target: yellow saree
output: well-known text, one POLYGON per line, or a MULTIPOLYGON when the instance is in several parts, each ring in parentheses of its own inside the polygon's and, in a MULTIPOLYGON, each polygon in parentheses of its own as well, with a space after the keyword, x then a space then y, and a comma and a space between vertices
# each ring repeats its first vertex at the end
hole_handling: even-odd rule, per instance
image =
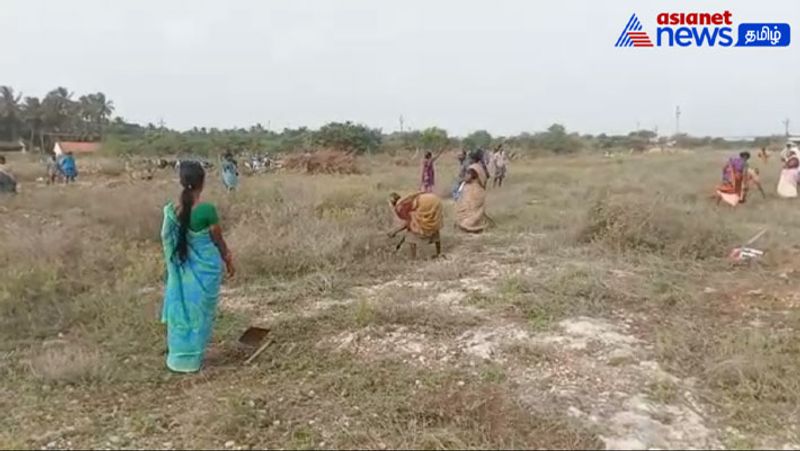
POLYGON ((412 239, 419 241, 426 241, 430 242, 438 240, 439 236, 439 232, 443 224, 443 208, 441 200, 434 194, 421 192, 423 193, 415 193, 404 197, 397 201, 395 208, 395 213, 400 220, 408 224, 408 233, 412 239))
POLYGON ((473 172, 478 176, 466 182, 456 205, 456 215, 457 225, 461 230, 472 233, 479 233, 486 229, 488 222, 485 213, 487 175, 480 163, 474 163, 468 167, 468 170, 473 172))

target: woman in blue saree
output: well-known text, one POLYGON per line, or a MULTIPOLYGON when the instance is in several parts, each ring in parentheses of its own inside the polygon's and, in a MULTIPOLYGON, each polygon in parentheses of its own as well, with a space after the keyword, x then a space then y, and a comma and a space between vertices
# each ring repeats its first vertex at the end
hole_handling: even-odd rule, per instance
POLYGON ((66 183, 74 182, 78 174, 77 167, 74 157, 71 152, 68 152, 62 156, 59 166, 61 171, 64 176, 66 183))
POLYGON ((167 275, 162 315, 162 322, 167 326, 167 343, 168 347, 167 366, 171 371, 183 373, 196 372, 200 370, 212 332, 223 274, 223 262, 230 277, 235 273, 231 254, 224 240, 216 208, 210 203, 200 202, 200 195, 203 189, 205 173, 201 163, 187 160, 180 165, 180 182, 183 188, 178 206, 170 203, 165 206, 161 235, 167 275))
POLYGON ((238 181, 239 175, 237 163, 230 152, 227 151, 222 161, 222 180, 224 185, 228 191, 233 191, 238 187, 239 179, 238 181))

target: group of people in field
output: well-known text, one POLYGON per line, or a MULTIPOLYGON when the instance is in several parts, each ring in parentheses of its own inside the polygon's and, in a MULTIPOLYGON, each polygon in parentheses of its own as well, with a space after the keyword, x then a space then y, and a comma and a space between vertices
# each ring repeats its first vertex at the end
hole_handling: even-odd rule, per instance
MULTIPOLYGON (((48 158, 47 163, 47 183, 50 184, 60 180, 66 183, 74 182, 78 174, 77 167, 74 157, 71 153, 67 153, 58 157, 54 155, 48 158)), ((6 158, 0 154, 0 193, 15 194, 19 191, 19 185, 16 178, 6 163, 6 158)))
POLYGON ((47 161, 47 184, 53 184, 60 180, 64 183, 74 183, 78 175, 78 167, 74 156, 70 151, 58 156, 52 154, 47 161))
MULTIPOLYGON (((722 180, 715 193, 715 197, 718 204, 722 202, 734 207, 746 202, 749 191, 753 187, 757 188, 763 197, 767 197, 762 187, 759 168, 750 167, 751 153, 742 151, 738 156, 731 157, 724 166, 722 172, 722 180)), ((776 191, 780 198, 796 198, 798 194, 798 183, 800 183, 800 150, 796 144, 789 142, 780 154, 781 166, 781 171, 776 191)), ((758 153, 758 157, 765 165, 769 159, 769 153, 763 147, 758 153)))
MULTIPOLYGON (((206 172, 202 163, 195 161, 182 161, 177 166, 181 190, 177 200, 164 206, 161 233, 163 255, 167 271, 161 320, 165 324, 168 349, 166 363, 170 370, 181 373, 200 371, 212 332, 224 273, 233 276, 236 272, 232 253, 225 242, 217 208, 202 198, 206 180, 206 172)), ((491 152, 478 148, 458 154, 458 173, 453 185, 444 190, 455 202, 455 228, 466 233, 482 233, 493 223, 487 214, 487 190, 492 186, 501 187, 507 175, 508 157, 501 145, 491 152)), ((412 258, 416 258, 419 244, 434 244, 436 257, 442 254, 441 232, 444 225, 443 199, 436 192, 436 163, 443 152, 425 154, 421 165, 420 186, 408 195, 390 193, 389 203, 396 225, 387 234, 392 237, 404 233, 399 246, 405 243, 409 246, 412 258)), ((727 160, 722 172, 722 182, 716 190, 717 200, 735 206, 746 201, 749 189, 754 185, 764 195, 757 169, 749 167, 750 153, 743 152, 727 160)), ((796 197, 800 166, 800 149, 788 144, 781 154, 782 169, 777 191, 781 197, 796 197)), ((70 153, 51 161, 49 181, 62 177, 67 182, 74 181, 78 174, 75 160, 70 153)), ((239 182, 238 164, 229 151, 222 159, 221 170, 222 183, 229 192, 237 189, 239 182)), ((0 156, 0 191, 16 191, 16 181, 6 168, 4 157, 0 156)), ((759 156, 765 163, 769 156, 763 149, 759 156)))
MULTIPOLYGON (((167 270, 167 277, 161 318, 167 329, 167 367, 173 372, 192 373, 201 369, 213 328, 223 275, 233 276, 236 272, 232 254, 224 239, 218 212, 213 204, 203 201, 201 196, 205 186, 206 174, 201 163, 194 161, 184 161, 177 167, 182 190, 177 202, 170 202, 164 207, 161 233, 163 254, 167 270)), ((413 258, 417 258, 417 247, 421 244, 434 244, 437 258, 442 252, 440 233, 444 223, 443 201, 435 192, 435 163, 442 152, 435 155, 428 153, 423 160, 420 188, 414 192, 404 196, 392 192, 389 202, 397 225, 388 233, 391 237, 404 232, 401 244, 408 243, 413 258)), ((499 147, 490 155, 481 149, 460 153, 459 158, 459 172, 453 194, 456 204, 456 227, 464 232, 481 233, 491 223, 486 213, 486 193, 489 185, 491 168, 495 186, 501 186, 506 175, 508 159, 503 149, 499 147)), ((222 161, 222 182, 228 190, 234 190, 238 184, 238 171, 236 162, 228 152, 222 161)))
MULTIPOLYGON (((491 154, 480 148, 470 151, 462 150, 458 156, 459 172, 450 195, 456 201, 455 217, 455 228, 468 233, 479 233, 484 231, 491 221, 486 213, 486 193, 492 176, 496 187, 502 186, 507 171, 508 157, 501 144, 491 154)), ((444 225, 442 199, 433 191, 436 185, 435 164, 444 151, 434 154, 428 151, 424 156, 421 167, 420 187, 417 192, 404 196, 394 193, 390 194, 390 204, 398 226, 388 233, 391 238, 402 232, 406 232, 400 244, 408 242, 412 258, 416 258, 418 244, 431 243, 436 246, 436 257, 441 254, 440 231, 444 225)))

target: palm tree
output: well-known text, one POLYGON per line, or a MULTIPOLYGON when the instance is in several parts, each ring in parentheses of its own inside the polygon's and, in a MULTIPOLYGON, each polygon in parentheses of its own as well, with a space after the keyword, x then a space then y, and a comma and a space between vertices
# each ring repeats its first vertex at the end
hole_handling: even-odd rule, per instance
POLYGON ((45 110, 45 117, 48 126, 52 127, 53 131, 64 131, 67 127, 72 118, 71 115, 76 112, 77 105, 72 99, 72 93, 61 86, 46 95, 43 101, 43 106, 45 110))
POLYGON ((94 110, 93 100, 90 95, 85 95, 78 98, 77 111, 78 116, 73 119, 75 122, 76 131, 83 135, 92 133, 94 128, 96 114, 94 110))
POLYGON ((72 93, 65 88, 60 87, 47 94, 42 102, 43 116, 43 127, 48 134, 53 135, 61 135, 74 133, 74 124, 78 115, 78 104, 72 100, 72 93))
POLYGON ((98 93, 89 95, 92 103, 92 108, 94 115, 94 121, 98 128, 101 138, 104 134, 106 125, 108 125, 109 120, 115 109, 114 103, 106 97, 104 93, 98 92, 98 93))
POLYGON ((104 93, 100 93, 91 94, 80 97, 79 102, 79 113, 81 121, 81 126, 92 133, 102 137, 105 127, 109 122, 109 118, 114 110, 114 105, 112 101, 108 100, 104 93))
POLYGON ((22 114, 23 120, 30 132, 30 147, 34 148, 35 139, 38 133, 40 150, 44 150, 43 128, 44 118, 44 112, 41 101, 35 97, 26 97, 22 110, 22 114))
POLYGON ((21 109, 19 103, 19 102, 23 94, 15 95, 13 88, 6 86, 0 86, 0 122, 5 123, 10 133, 10 140, 15 142, 18 138, 18 134, 20 122, 21 109))
POLYGON ((103 124, 107 124, 109 119, 115 110, 114 102, 107 98, 103 92, 99 92, 93 95, 93 100, 99 123, 103 124))

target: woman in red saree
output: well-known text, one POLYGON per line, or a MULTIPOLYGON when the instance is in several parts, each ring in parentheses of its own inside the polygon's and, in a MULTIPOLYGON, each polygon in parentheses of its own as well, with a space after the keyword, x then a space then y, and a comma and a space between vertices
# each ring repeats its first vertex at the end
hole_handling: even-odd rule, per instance
POLYGON ((445 149, 441 149, 435 156, 430 152, 426 152, 422 163, 421 178, 421 192, 430 193, 433 191, 435 183, 435 163, 442 154, 445 149))

